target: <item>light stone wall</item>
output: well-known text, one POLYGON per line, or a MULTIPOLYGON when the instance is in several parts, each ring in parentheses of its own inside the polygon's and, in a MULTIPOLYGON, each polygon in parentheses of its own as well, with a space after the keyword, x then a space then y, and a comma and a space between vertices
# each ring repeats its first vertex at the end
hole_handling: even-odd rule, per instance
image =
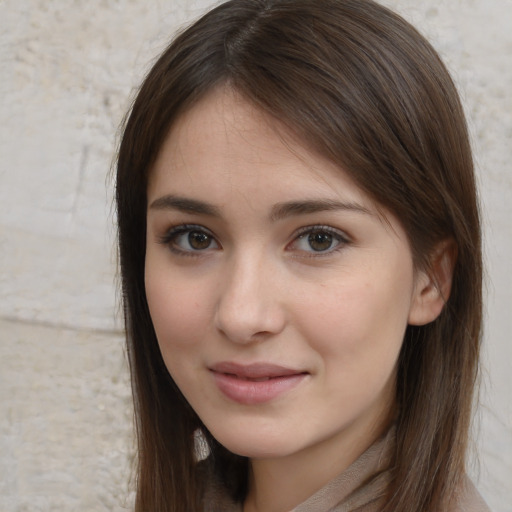
MULTIPOLYGON (((117 310, 111 180, 108 174, 115 150, 117 128, 140 80, 176 28, 197 17, 212 1, 172 0, 0 0, 0 491, 0 511, 119 511, 131 508, 130 470, 133 450, 130 390, 117 310)), ((400 11, 429 37, 450 67, 462 93, 473 137, 484 212, 485 248, 488 273, 483 387, 477 425, 479 462, 471 469, 478 486, 495 512, 512 511, 512 342, 512 263, 512 2, 508 0, 385 0, 386 4, 400 11)))

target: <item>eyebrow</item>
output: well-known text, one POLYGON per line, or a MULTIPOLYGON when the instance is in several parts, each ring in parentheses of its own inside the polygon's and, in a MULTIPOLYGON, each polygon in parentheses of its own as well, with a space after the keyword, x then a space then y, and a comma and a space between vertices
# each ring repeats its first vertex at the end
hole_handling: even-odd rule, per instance
MULTIPOLYGON (((349 211, 371 215, 375 215, 372 211, 365 207, 357 203, 351 202, 343 202, 327 199, 306 199, 279 203, 273 206, 271 211, 270 218, 273 222, 297 215, 306 215, 326 211, 338 211, 340 210, 349 211)), ((216 206, 209 203, 189 198, 172 195, 165 195, 155 200, 150 204, 149 208, 153 210, 174 210, 192 214, 216 217, 221 217, 221 210, 216 206)))
POLYGON ((334 200, 324 199, 319 200, 311 200, 293 201, 277 204, 272 208, 271 219, 274 221, 280 220, 295 215, 304 215, 326 211, 337 211, 341 210, 357 212, 369 215, 374 215, 372 211, 362 205, 352 202, 342 202, 334 200))
POLYGON ((187 213, 199 215, 204 215, 216 217, 220 217, 221 216, 219 208, 211 204, 205 202, 183 197, 171 195, 166 195, 155 200, 150 204, 149 208, 155 210, 175 210, 187 213))

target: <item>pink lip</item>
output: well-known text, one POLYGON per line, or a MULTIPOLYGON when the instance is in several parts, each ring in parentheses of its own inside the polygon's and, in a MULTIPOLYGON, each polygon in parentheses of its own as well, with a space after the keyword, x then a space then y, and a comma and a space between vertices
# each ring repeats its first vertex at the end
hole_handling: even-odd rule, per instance
POLYGON ((230 362, 223 362, 210 367, 216 383, 221 392, 230 399, 241 404, 250 405, 265 403, 292 389, 300 383, 309 373, 268 363, 256 363, 248 365, 242 365, 230 362))

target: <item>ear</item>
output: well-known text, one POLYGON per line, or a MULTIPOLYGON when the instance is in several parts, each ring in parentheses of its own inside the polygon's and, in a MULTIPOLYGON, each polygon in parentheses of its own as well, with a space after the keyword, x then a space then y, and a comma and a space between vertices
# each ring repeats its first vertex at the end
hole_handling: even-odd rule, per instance
POLYGON ((418 326, 427 324, 435 320, 440 314, 450 295, 454 268, 457 257, 457 246, 454 240, 452 238, 444 240, 437 244, 429 260, 428 267, 423 270, 417 270, 415 288, 408 320, 409 324, 418 326))

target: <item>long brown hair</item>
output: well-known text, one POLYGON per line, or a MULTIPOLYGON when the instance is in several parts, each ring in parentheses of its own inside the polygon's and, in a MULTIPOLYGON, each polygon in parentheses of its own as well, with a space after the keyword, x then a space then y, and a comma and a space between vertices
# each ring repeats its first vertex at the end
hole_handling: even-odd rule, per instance
POLYGON ((397 442, 385 512, 438 512, 445 507, 463 475, 481 332, 481 256, 479 218, 471 152, 462 108, 451 78, 433 48, 411 25, 389 10, 369 0, 229 0, 207 13, 171 43, 146 77, 127 118, 119 151, 116 194, 123 297, 135 405, 138 440, 137 511, 199 511, 202 484, 194 450, 194 434, 199 428, 208 441, 218 475, 236 499, 243 500, 246 491, 247 461, 225 450, 209 434, 176 387, 162 360, 147 306, 144 285, 147 178, 160 147, 177 117, 218 84, 227 83, 258 107, 285 123, 307 146, 341 166, 363 190, 400 219, 408 235, 416 265, 428 267, 428 258, 438 241, 452 237, 458 250, 450 298, 438 319, 422 327, 408 326, 400 356, 397 380, 397 442))

